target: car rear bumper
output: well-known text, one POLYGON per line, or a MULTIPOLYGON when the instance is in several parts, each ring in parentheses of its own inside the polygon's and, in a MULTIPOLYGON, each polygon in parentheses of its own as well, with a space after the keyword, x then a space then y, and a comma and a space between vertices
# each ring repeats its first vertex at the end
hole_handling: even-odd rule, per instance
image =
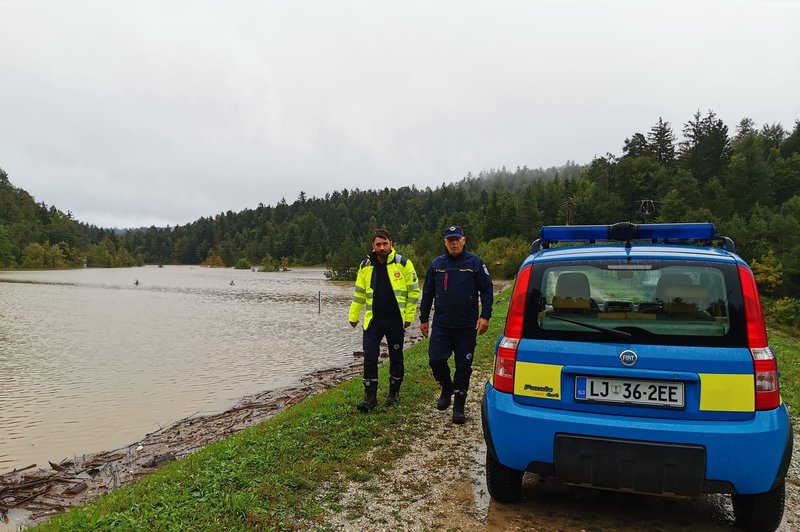
POLYGON ((488 383, 482 407, 484 433, 488 451, 505 467, 556 476, 568 482, 606 488, 687 495, 703 492, 764 493, 785 477, 791 454, 792 442, 791 425, 785 404, 774 410, 757 412, 752 419, 745 421, 702 421, 668 420, 599 414, 537 407, 516 403, 511 394, 498 392, 488 383))

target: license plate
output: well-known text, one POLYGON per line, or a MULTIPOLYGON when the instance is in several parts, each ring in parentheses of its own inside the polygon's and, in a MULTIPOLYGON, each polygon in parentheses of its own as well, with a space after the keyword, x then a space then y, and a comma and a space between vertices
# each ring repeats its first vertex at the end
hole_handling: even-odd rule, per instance
POLYGON ((575 399, 588 401, 601 402, 622 403, 653 406, 660 406, 680 408, 684 406, 684 384, 680 382, 652 381, 646 381, 626 379, 614 379, 598 377, 582 377, 576 377, 575 384, 575 399))

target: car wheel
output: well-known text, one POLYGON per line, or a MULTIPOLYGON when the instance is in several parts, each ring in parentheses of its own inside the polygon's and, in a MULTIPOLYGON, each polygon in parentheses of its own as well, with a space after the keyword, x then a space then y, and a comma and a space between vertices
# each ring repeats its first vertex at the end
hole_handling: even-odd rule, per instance
POLYGON ((779 485, 768 492, 751 495, 732 495, 732 502, 737 526, 745 530, 753 532, 774 532, 780 524, 783 515, 785 500, 785 485, 782 480, 779 485))
POLYGON ((486 476, 488 491, 492 498, 499 502, 518 502, 521 498, 522 479, 525 472, 506 467, 501 464, 487 452, 486 457, 486 476))

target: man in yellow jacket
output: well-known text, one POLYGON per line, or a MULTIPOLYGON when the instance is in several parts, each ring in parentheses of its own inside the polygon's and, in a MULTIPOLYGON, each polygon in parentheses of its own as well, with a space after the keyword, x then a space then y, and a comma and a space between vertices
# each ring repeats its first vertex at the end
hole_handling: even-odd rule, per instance
POLYGON ((395 252, 390 234, 383 228, 375 232, 372 242, 373 251, 360 265, 355 284, 354 299, 350 307, 349 320, 352 327, 357 326, 362 310, 366 306, 364 318, 363 335, 364 362, 363 366, 365 397, 356 407, 365 414, 377 406, 378 372, 378 361, 381 339, 385 336, 388 346, 390 365, 389 392, 386 401, 387 406, 399 403, 399 392, 404 374, 403 349, 404 331, 413 321, 419 299, 420 291, 417 275, 411 261, 395 252))

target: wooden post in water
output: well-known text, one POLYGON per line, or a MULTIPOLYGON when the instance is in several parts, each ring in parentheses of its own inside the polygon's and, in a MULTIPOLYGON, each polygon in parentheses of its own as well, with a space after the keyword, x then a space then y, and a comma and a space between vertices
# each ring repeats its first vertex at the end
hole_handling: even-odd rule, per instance
POLYGON ((318 294, 318 314, 322 313, 321 312, 321 291, 319 291, 318 294))

